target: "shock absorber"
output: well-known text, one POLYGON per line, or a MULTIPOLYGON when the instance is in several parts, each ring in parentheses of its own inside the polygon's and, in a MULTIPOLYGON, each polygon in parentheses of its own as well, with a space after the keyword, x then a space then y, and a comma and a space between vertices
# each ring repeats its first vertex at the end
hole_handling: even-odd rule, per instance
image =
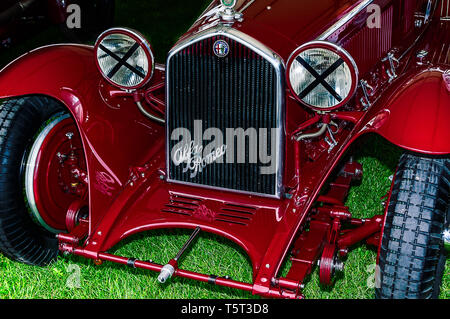
POLYGON ((168 264, 167 264, 162 268, 158 277, 158 281, 163 284, 169 279, 172 277, 178 267, 178 262, 181 258, 185 252, 192 243, 197 236, 201 230, 201 228, 200 227, 196 227, 194 231, 178 253, 175 258, 171 259, 168 264))

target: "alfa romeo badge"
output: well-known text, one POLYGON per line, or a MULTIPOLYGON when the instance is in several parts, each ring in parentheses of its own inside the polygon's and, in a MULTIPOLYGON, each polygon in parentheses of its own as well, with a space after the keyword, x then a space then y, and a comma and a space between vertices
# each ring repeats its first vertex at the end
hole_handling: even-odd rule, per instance
POLYGON ((222 58, 226 57, 229 53, 230 50, 229 45, 226 41, 222 40, 219 40, 215 42, 213 46, 213 50, 216 56, 222 58))

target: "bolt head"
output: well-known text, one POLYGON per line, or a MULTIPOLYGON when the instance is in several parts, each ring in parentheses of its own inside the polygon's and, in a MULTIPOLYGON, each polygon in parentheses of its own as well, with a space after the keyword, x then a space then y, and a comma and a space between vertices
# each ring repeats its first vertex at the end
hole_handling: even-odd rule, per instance
POLYGON ((424 50, 420 50, 417 54, 417 57, 421 59, 425 58, 428 54, 428 51, 424 50))
POLYGON ((344 270, 344 263, 342 261, 338 260, 336 260, 333 265, 333 267, 335 270, 335 271, 339 272, 343 272, 344 270))
POLYGON ((69 140, 73 138, 74 134, 73 132, 69 132, 64 135, 69 139, 69 140))

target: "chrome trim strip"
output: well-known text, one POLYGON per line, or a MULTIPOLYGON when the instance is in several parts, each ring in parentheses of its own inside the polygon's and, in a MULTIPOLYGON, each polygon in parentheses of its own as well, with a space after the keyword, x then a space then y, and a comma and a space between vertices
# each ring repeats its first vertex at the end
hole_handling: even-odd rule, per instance
POLYGON ((239 11, 237 12, 242 13, 256 1, 254 0, 250 0, 249 2, 240 9, 239 10, 239 11))
POLYGON ((169 131, 169 118, 166 119, 166 165, 167 181, 180 184, 195 186, 208 189, 227 191, 278 199, 282 197, 283 189, 284 161, 285 137, 286 133, 285 126, 285 100, 284 96, 285 88, 285 68, 284 61, 273 51, 257 40, 235 29, 223 25, 219 25, 215 27, 198 33, 178 43, 169 53, 166 64, 166 114, 169 115, 170 103, 169 85, 170 65, 170 60, 176 53, 193 44, 211 37, 222 35, 230 38, 249 48, 271 63, 275 68, 277 75, 277 90, 278 94, 277 101, 277 118, 278 128, 277 132, 278 146, 278 152, 275 153, 277 166, 276 187, 276 193, 272 195, 240 191, 227 188, 220 188, 206 185, 191 183, 193 184, 169 179, 170 173, 169 169, 170 165, 170 160, 169 139, 171 135, 169 131))
POLYGON ((155 69, 159 71, 165 72, 165 65, 157 63, 155 65, 155 69))
POLYGON ((25 193, 29 206, 32 217, 36 221, 43 227, 47 230, 52 233, 59 233, 63 231, 55 229, 48 225, 41 216, 36 205, 34 194, 34 174, 36 167, 37 158, 40 150, 45 139, 53 128, 62 121, 70 117, 70 114, 64 114, 60 115, 56 118, 41 131, 33 144, 29 155, 26 160, 25 166, 25 193))
POLYGON ((331 35, 346 24, 370 4, 374 1, 372 0, 363 0, 362 2, 357 5, 348 13, 336 23, 332 26, 330 28, 317 38, 317 40, 324 40, 328 39, 331 35))

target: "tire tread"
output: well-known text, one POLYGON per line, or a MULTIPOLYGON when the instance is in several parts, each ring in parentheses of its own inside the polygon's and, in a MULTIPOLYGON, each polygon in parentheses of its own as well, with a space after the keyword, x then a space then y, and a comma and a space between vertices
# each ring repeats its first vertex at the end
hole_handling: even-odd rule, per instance
POLYGON ((58 254, 57 241, 54 235, 42 230, 32 222, 24 203, 19 176, 20 163, 18 159, 23 150, 28 134, 34 130, 36 131, 44 121, 57 112, 64 111, 59 103, 49 98, 42 96, 27 96, 19 98, 3 100, 0 104, 0 251, 7 257, 27 264, 43 266, 48 264, 54 260, 58 254))
POLYGON ((439 294, 439 288, 437 272, 443 251, 442 244, 442 233, 449 204, 449 191, 450 163, 449 159, 421 157, 413 154, 404 154, 401 158, 396 174, 390 202, 388 206, 383 236, 381 244, 379 260, 380 271, 379 286, 376 290, 376 297, 384 299, 412 299, 437 298, 439 294))

